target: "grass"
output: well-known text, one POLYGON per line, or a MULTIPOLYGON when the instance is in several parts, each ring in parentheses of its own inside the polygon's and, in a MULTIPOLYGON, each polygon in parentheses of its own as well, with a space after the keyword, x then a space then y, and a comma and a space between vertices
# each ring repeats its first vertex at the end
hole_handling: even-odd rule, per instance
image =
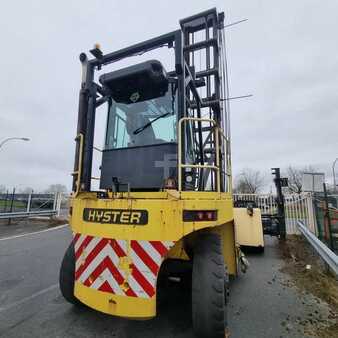
POLYGON ((338 325, 337 321, 338 315, 338 285, 334 275, 329 272, 317 254, 305 239, 301 236, 292 235, 287 237, 286 241, 280 244, 281 254, 285 260, 285 264, 281 270, 291 276, 294 284, 299 290, 313 295, 328 304, 329 308, 329 313, 327 318, 322 318, 321 316, 317 316, 315 308, 312 308, 311 319, 308 318, 300 322, 304 325, 305 336, 325 338, 329 338, 338 337, 338 325), (310 269, 305 268, 310 263, 310 269))
MULTIPOLYGON (((22 201, 18 201, 14 200, 13 203, 13 208, 26 208, 26 203, 22 201)), ((5 208, 3 207, 7 206, 7 211, 10 208, 11 204, 11 200, 0 200, 0 208, 5 208)))

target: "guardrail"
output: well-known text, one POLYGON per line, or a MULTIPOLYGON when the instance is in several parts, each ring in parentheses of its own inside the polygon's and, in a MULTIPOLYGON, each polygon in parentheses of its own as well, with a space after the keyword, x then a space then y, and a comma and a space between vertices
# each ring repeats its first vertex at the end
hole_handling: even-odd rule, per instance
POLYGON ((325 261, 335 274, 337 277, 338 275, 338 256, 332 251, 322 242, 307 228, 305 226, 301 221, 298 221, 297 224, 300 231, 308 241, 311 245, 317 252, 324 261, 325 261))
POLYGON ((4 219, 21 218, 36 216, 52 216, 57 215, 58 211, 56 210, 45 210, 43 211, 39 211, 21 212, 1 213, 0 214, 0 219, 4 219))

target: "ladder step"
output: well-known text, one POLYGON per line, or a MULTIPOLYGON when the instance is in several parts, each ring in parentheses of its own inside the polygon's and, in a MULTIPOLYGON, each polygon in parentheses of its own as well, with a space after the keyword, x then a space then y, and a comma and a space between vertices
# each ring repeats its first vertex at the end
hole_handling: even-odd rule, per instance
MULTIPOLYGON (((202 99, 201 107, 203 108, 208 107, 218 107, 216 108, 220 109, 220 100, 213 100, 215 99, 208 100, 202 99)), ((192 109, 196 109, 197 107, 196 101, 190 101, 189 103, 189 107, 192 109)))
POLYGON ((196 78, 205 77, 214 75, 218 75, 218 70, 214 68, 210 68, 212 69, 208 69, 206 70, 200 71, 195 74, 196 78))
POLYGON ((214 154, 216 152, 215 149, 211 148, 206 148, 203 150, 205 154, 214 154))
POLYGON ((194 44, 187 45, 183 47, 184 52, 189 52, 199 50, 204 48, 213 46, 214 47, 218 47, 217 39, 213 38, 211 38, 211 39, 198 42, 194 44))
MULTIPOLYGON (((209 127, 211 126, 204 126, 206 127, 202 127, 201 130, 202 132, 211 131, 215 128, 213 126, 209 127)), ((199 129, 197 128, 196 127, 194 131, 195 133, 199 132, 199 129)))

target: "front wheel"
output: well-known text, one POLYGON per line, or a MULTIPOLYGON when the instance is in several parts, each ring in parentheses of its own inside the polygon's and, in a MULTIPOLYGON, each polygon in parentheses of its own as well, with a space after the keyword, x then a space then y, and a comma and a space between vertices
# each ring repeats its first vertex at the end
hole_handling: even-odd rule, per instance
POLYGON ((221 240, 218 234, 212 233, 203 233, 198 238, 194 248, 193 257, 192 288, 192 316, 194 333, 196 337, 205 338, 224 338, 227 333, 227 320, 225 282, 226 272, 222 250, 221 240))
POLYGON ((59 279, 59 285, 61 292, 63 296, 68 302, 72 304, 77 305, 81 304, 79 300, 74 296, 74 291, 75 269, 75 253, 74 244, 72 240, 65 254, 60 268, 59 279))

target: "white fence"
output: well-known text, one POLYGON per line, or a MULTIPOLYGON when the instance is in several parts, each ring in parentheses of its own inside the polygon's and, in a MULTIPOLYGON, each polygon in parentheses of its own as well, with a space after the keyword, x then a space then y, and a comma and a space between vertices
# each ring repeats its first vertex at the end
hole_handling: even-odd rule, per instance
MULTIPOLYGON (((300 221, 313 233, 317 235, 316 221, 313 204, 313 197, 311 193, 303 193, 301 194, 289 194, 284 196, 285 200, 285 214, 286 230, 287 234, 300 234, 298 229, 297 222, 300 221)), ((269 194, 234 194, 234 201, 242 200, 245 201, 253 201, 261 210, 263 215, 264 214, 272 215, 277 214, 277 209, 276 196, 269 194)))
POLYGON ((298 221, 301 221, 311 232, 317 236, 316 218, 313 203, 313 195, 310 193, 303 193, 299 194, 292 194, 284 196, 285 198, 285 217, 287 234, 300 234, 298 227, 298 221))
POLYGON ((250 201, 255 202, 255 203, 259 209, 260 208, 262 212, 262 214, 275 214, 277 211, 277 205, 275 200, 275 196, 271 194, 234 194, 233 197, 234 197, 234 201, 250 201))

